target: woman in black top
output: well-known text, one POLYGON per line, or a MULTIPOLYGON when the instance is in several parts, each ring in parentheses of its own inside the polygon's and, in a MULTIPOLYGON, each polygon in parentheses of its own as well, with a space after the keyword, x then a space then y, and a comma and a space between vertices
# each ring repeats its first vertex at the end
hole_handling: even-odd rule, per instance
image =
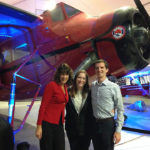
POLYGON ((70 145, 70 149, 73 150, 88 150, 89 148, 90 143, 91 139, 91 132, 92 126, 91 128, 92 122, 92 115, 91 98, 89 90, 88 77, 88 75, 86 71, 84 70, 80 70, 75 76, 73 83, 73 85, 69 91, 69 101, 67 105, 66 106, 66 120, 65 127, 68 138, 70 145))

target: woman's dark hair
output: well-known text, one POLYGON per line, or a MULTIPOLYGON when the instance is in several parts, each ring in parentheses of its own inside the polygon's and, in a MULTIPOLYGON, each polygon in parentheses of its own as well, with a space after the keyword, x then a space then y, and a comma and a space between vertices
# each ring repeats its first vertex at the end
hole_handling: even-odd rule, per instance
POLYGON ((77 72, 74 78, 72 88, 71 86, 70 92, 69 92, 71 97, 75 97, 76 92, 77 94, 78 88, 77 90, 76 80, 80 73, 84 73, 86 77, 86 82, 83 88, 82 93, 83 98, 85 98, 86 93, 89 91, 89 85, 88 81, 89 83, 88 79, 88 75, 86 71, 85 70, 81 70, 77 72))
POLYGON ((66 84, 69 86, 72 84, 73 78, 73 72, 69 65, 65 63, 62 64, 58 67, 54 76, 54 80, 56 83, 60 83, 60 76, 61 74, 65 74, 69 75, 69 78, 66 84))
POLYGON ((13 150, 14 148, 14 138, 13 131, 11 126, 8 122, 8 120, 7 122, 4 118, 0 117, 0 150, 13 150))

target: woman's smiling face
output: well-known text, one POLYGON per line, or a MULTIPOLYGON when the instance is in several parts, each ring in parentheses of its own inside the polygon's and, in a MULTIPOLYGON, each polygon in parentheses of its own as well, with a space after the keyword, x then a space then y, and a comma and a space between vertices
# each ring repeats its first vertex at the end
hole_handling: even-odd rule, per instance
POLYGON ((83 89, 84 86, 86 82, 86 74, 84 73, 79 73, 79 74, 76 79, 76 85, 78 89, 83 89))

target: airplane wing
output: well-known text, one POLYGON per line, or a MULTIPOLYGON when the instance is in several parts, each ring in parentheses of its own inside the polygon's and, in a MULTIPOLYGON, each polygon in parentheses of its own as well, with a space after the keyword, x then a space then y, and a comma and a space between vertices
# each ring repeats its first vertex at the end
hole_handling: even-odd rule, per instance
POLYGON ((30 28, 32 28, 36 27, 39 23, 39 17, 32 14, 23 10, 19 9, 7 4, 0 2, 0 52, 2 49, 1 45, 6 41, 11 39, 11 38, 16 36, 20 34, 26 30, 30 28))

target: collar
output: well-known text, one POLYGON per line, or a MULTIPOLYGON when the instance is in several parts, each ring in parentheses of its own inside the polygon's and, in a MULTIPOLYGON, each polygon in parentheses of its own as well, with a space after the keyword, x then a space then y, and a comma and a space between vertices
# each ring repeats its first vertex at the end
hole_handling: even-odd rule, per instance
POLYGON ((108 85, 109 83, 109 81, 107 77, 106 78, 102 83, 97 82, 99 81, 97 80, 96 79, 96 84, 101 85, 108 85))

